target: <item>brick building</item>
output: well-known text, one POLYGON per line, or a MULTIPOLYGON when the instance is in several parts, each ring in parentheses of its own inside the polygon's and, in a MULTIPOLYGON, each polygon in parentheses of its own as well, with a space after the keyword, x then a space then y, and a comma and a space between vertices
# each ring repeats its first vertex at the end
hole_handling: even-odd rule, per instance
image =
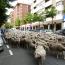
POLYGON ((17 3, 15 7, 14 7, 12 12, 10 14, 11 22, 14 22, 14 25, 16 20, 18 18, 21 20, 27 13, 31 11, 31 6, 27 4, 17 3))

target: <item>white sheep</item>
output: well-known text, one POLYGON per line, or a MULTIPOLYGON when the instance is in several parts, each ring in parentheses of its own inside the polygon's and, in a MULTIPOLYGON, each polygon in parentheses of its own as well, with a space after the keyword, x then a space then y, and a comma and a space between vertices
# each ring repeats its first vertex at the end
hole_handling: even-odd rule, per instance
POLYGON ((44 59, 45 61, 46 53, 46 52, 43 46, 39 45, 38 45, 35 51, 34 55, 37 60, 38 60, 39 64, 39 65, 43 65, 44 59))

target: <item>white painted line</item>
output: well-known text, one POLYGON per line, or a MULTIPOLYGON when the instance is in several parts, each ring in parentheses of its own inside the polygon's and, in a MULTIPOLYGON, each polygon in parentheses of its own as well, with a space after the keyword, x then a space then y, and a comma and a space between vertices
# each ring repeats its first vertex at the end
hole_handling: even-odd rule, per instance
POLYGON ((9 48, 9 45, 6 45, 7 48, 9 48))
POLYGON ((13 55, 13 53, 10 49, 9 51, 10 55, 13 55))

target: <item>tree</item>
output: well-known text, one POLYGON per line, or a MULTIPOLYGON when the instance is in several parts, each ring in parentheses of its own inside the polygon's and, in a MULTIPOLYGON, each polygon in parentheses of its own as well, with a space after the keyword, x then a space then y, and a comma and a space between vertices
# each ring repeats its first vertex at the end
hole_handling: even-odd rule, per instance
POLYGON ((23 24, 30 23, 34 22, 39 21, 39 28, 40 26, 40 21, 43 21, 44 19, 42 15, 40 14, 35 14, 29 13, 23 18, 21 23, 23 24))
POLYGON ((21 19, 17 18, 15 24, 15 26, 20 26, 21 21, 19 20, 21 19))
POLYGON ((33 14, 32 13, 28 13, 25 17, 26 22, 29 23, 33 22, 33 14))
POLYGON ((44 16, 41 14, 36 14, 35 16, 35 20, 38 21, 39 21, 39 31, 40 29, 40 21, 44 21, 44 16))
MULTIPOLYGON (((23 25, 27 23, 27 21, 26 17, 23 17, 21 21, 22 26, 23 25)), ((25 26, 25 31, 26 29, 26 24, 25 26)))
MULTIPOLYGON (((22 17, 22 21, 21 24, 23 24, 32 23, 33 21, 33 14, 31 13, 27 13, 23 19, 22 17)), ((26 24, 25 27, 26 29, 26 24)))
POLYGON ((56 16, 57 11, 53 5, 52 7, 49 8, 51 9, 46 10, 46 17, 51 17, 52 18, 52 22, 53 24, 53 20, 54 16, 56 16))
POLYGON ((13 28, 13 25, 10 23, 6 22, 4 26, 6 29, 10 28, 8 29, 13 28))
POLYGON ((15 1, 13 0, 0 0, 0 26, 5 22, 8 16, 7 14, 6 16, 6 12, 8 10, 5 8, 10 8, 11 6, 9 3, 9 1, 15 1))
POLYGON ((65 9, 64 7, 63 14, 65 14, 65 9))
POLYGON ((54 16, 56 16, 57 11, 55 7, 53 6, 52 6, 47 10, 46 11, 46 18, 49 17, 53 18, 52 19, 52 28, 53 26, 53 20, 54 16))

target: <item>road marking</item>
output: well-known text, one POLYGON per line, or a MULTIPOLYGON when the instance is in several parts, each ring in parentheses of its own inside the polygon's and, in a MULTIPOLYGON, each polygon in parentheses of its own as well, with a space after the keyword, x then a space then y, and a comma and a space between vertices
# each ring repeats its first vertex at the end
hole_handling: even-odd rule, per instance
POLYGON ((10 55, 13 55, 13 53, 10 49, 9 51, 10 55))
POLYGON ((9 48, 9 45, 6 45, 7 48, 9 48))

